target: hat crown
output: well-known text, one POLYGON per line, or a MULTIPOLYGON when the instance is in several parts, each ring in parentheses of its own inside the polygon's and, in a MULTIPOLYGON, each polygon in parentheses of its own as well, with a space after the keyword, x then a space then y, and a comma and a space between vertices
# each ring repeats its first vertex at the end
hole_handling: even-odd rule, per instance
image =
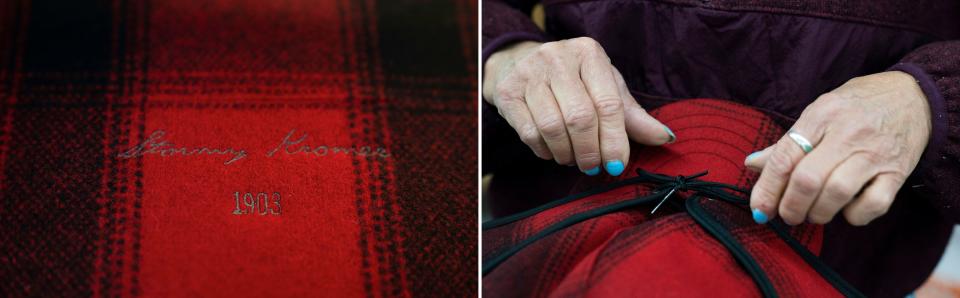
MULTIPOLYGON (((785 131, 765 114, 750 107, 733 102, 715 99, 690 99, 671 103, 649 112, 652 116, 668 126, 677 136, 676 142, 660 146, 632 146, 627 173, 633 173, 638 169, 675 176, 690 175, 709 170, 709 174, 699 179, 729 184, 747 188, 754 182, 758 175, 746 169, 744 162, 746 156, 774 144, 785 131)), ((633 175, 627 174, 613 179, 621 180, 633 175)))

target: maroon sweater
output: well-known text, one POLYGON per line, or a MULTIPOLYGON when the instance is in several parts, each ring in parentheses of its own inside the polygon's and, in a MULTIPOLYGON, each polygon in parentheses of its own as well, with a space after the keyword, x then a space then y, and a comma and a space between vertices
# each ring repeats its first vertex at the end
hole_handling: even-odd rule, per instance
MULTIPOLYGON (((641 104, 650 109, 675 99, 699 97, 724 98, 757 107, 776 117, 786 127, 818 96, 855 77, 890 70, 904 71, 916 77, 932 108, 933 133, 919 165, 887 214, 865 227, 852 227, 841 219, 829 223, 821 258, 869 296, 902 296, 919 286, 934 268, 943 251, 954 223, 960 221, 960 2, 949 0, 908 1, 904 0, 867 1, 645 0, 543 1, 546 13, 546 33, 538 29, 527 15, 537 0, 483 0, 482 36, 483 60, 506 45, 523 40, 546 41, 588 36, 600 42, 641 104)), ((498 173, 491 188, 494 201, 523 201, 530 206, 568 191, 557 187, 579 174, 575 170, 536 160, 491 106, 483 103, 484 173, 498 173)), ((515 210, 497 210, 502 214, 515 210)))

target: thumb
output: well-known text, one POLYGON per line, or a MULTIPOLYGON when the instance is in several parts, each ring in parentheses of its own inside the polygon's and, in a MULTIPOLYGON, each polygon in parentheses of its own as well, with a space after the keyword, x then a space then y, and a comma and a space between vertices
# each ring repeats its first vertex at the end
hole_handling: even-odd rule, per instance
POLYGON ((620 89, 621 98, 624 102, 624 115, 626 131, 630 139, 636 142, 647 145, 661 145, 674 142, 677 138, 672 131, 666 126, 648 114, 637 102, 629 91, 621 74, 616 70, 614 70, 615 78, 620 89))

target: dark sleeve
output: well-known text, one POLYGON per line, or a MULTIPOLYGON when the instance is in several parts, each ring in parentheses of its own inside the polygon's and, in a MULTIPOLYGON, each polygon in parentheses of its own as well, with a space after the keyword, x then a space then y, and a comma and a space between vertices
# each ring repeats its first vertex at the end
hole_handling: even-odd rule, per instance
MULTIPOLYGON (((482 64, 493 53, 502 48, 513 43, 523 41, 537 41, 544 42, 548 40, 547 35, 535 25, 530 17, 530 13, 537 0, 482 0, 483 9, 482 28, 482 64)), ((485 158, 481 167, 483 174, 527 166, 539 160, 529 148, 522 143, 516 133, 498 113, 495 107, 482 100, 481 120, 483 144, 482 152, 485 158)))
POLYGON ((494 52, 506 45, 521 41, 537 41, 544 42, 548 39, 546 34, 536 26, 530 17, 531 10, 538 0, 482 0, 483 9, 482 28, 482 59, 483 63, 494 52))
POLYGON ((890 69, 909 73, 914 77, 927 97, 932 113, 932 131, 928 145, 917 168, 912 175, 909 186, 931 198, 934 205, 948 218, 953 221, 960 221, 960 41, 947 41, 928 44, 913 51, 890 69))

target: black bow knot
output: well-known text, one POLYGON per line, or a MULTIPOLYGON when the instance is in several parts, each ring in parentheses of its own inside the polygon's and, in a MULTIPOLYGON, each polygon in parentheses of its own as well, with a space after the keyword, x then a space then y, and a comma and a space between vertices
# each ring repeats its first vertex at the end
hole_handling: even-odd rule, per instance
POLYGON ((740 188, 736 186, 722 183, 699 180, 699 178, 708 174, 708 171, 700 172, 690 176, 679 175, 674 177, 658 174, 648 172, 641 169, 637 169, 638 178, 637 183, 651 183, 657 185, 654 189, 655 194, 663 194, 658 204, 652 209, 651 214, 655 213, 659 207, 677 192, 692 191, 706 197, 719 199, 733 203, 745 205, 748 201, 727 190, 742 194, 746 194, 747 190, 740 188))

